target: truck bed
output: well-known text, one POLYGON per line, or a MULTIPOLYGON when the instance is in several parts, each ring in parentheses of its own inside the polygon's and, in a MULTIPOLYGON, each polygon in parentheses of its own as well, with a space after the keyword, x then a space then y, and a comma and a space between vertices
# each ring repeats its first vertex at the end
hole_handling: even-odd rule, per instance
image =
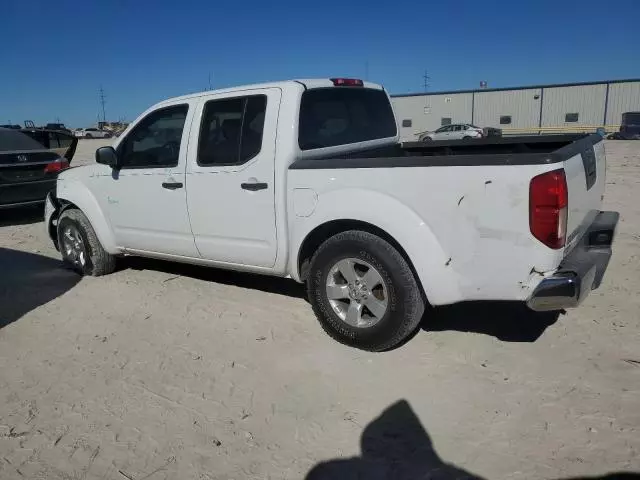
MULTIPOLYGON (((425 257, 421 262, 437 278, 444 278, 453 271, 459 299, 496 300, 511 298, 526 299, 543 276, 553 274, 563 260, 580 242, 600 212, 606 176, 604 146, 600 135, 550 135, 537 137, 490 138, 469 142, 459 141, 399 144, 338 155, 313 156, 296 160, 290 166, 289 184, 292 191, 314 191, 317 212, 324 204, 334 205, 335 190, 349 189, 352 201, 339 204, 345 218, 360 218, 368 220, 362 212, 350 213, 354 205, 375 205, 385 215, 372 217, 369 222, 386 231, 387 223, 401 222, 400 230, 419 243, 414 254, 420 256, 422 251, 439 252, 442 265, 425 257), (567 220, 564 225, 566 241, 563 247, 552 249, 533 236, 530 223, 530 187, 532 178, 561 169, 566 179, 568 198, 567 220), (416 217, 404 216, 396 202, 409 207, 416 217), (422 238, 422 229, 432 233, 422 238)), ((431 292, 434 304, 451 303, 455 298, 431 292)), ((307 211, 297 206, 304 216, 307 211)))
MULTIPOLYGON (((603 139, 599 134, 568 134, 562 135, 522 136, 506 137, 491 137, 468 141, 459 140, 430 142, 411 142, 336 155, 301 159, 291 164, 290 169, 370 168, 449 166, 516 165, 530 165, 560 163, 586 150, 603 139)), ((584 157, 585 171, 589 174, 594 168, 587 163, 590 158, 584 157)))

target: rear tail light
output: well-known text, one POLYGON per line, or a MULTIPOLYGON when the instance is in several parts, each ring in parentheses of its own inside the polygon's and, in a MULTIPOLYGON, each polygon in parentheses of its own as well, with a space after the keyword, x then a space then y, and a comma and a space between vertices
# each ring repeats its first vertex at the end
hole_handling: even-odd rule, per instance
POLYGON ((335 87, 336 86, 362 86, 364 85, 362 80, 358 79, 342 78, 332 78, 331 80, 335 87))
POLYGON ((44 169, 45 173, 52 173, 59 172, 67 168, 69 168, 69 162, 66 160, 59 159, 46 165, 44 169))
POLYGON ((534 237, 552 249, 560 249, 565 245, 567 220, 568 192, 564 169, 559 169, 534 177, 530 183, 530 230, 534 237))

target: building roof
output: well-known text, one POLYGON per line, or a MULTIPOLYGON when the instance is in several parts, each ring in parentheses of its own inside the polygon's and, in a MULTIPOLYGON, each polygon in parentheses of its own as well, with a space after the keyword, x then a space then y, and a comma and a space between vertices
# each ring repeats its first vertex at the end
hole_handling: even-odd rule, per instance
POLYGON ((562 87, 584 86, 606 84, 614 84, 623 83, 640 82, 640 79, 624 79, 620 80, 611 80, 597 81, 559 84, 552 84, 536 85, 516 87, 487 88, 483 89, 461 90, 455 90, 432 92, 413 93, 401 94, 392 94, 391 97, 396 98, 402 97, 425 96, 433 95, 456 94, 483 92, 510 91, 520 90, 539 89, 562 87))

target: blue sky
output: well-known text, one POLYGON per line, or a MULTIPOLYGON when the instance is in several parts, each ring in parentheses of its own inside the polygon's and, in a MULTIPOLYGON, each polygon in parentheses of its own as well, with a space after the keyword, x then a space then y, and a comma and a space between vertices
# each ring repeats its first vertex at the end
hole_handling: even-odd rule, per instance
POLYGON ((488 0, 420 1, 306 1, 119 0, 1 0, 0 5, 0 123, 32 119, 38 124, 60 120, 73 127, 95 124, 100 109, 97 92, 102 85, 107 96, 107 119, 134 119, 143 109, 164 98, 207 89, 209 73, 214 87, 293 78, 341 76, 365 77, 385 85, 391 93, 422 92, 424 70, 429 70, 431 91, 476 88, 482 79, 492 87, 640 77, 639 0, 619 0, 607 7, 605 2, 586 0, 494 1, 488 0))

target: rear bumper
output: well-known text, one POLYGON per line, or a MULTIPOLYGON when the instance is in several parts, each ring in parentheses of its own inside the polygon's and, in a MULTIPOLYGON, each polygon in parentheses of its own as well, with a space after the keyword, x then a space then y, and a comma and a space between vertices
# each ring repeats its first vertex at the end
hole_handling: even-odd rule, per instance
POLYGON ((0 208, 9 208, 40 203, 44 202, 48 192, 55 188, 56 182, 56 178, 50 179, 10 184, 4 184, 0 185, 0 208))
POLYGON ((528 308, 538 311, 546 311, 559 310, 578 306, 591 291, 599 287, 609 262, 612 252, 611 246, 614 238, 619 216, 618 212, 600 212, 583 237, 581 241, 562 262, 555 274, 542 280, 527 301, 528 308))

